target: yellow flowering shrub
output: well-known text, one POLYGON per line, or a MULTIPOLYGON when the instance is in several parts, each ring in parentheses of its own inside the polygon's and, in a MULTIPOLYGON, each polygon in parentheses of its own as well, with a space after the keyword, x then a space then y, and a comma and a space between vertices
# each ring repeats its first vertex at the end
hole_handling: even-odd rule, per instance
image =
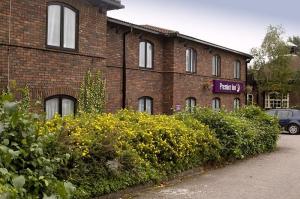
POLYGON ((76 117, 57 117, 40 125, 40 134, 52 134, 56 139, 51 145, 62 146, 63 150, 67 150, 72 156, 74 161, 68 164, 67 168, 63 169, 63 176, 67 175, 69 180, 80 187, 77 192, 78 197, 89 198, 133 185, 155 180, 155 181, 165 177, 169 174, 178 172, 219 158, 220 144, 208 127, 195 120, 189 122, 194 126, 188 125, 172 116, 159 115, 153 116, 146 114, 125 110, 114 114, 81 114, 76 117))

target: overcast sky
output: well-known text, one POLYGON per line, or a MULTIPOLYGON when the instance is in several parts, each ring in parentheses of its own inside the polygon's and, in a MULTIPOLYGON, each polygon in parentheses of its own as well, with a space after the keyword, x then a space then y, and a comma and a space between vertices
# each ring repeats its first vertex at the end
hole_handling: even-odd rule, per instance
POLYGON ((300 0, 253 0, 249 1, 239 0, 122 0, 122 4, 126 7, 122 10, 110 11, 108 15, 112 17, 137 24, 147 24, 178 31, 183 34, 185 34, 207 41, 237 50, 249 53, 252 47, 256 47, 260 45, 265 35, 267 26, 271 24, 274 25, 283 25, 286 32, 286 36, 295 35, 300 36, 300 0))

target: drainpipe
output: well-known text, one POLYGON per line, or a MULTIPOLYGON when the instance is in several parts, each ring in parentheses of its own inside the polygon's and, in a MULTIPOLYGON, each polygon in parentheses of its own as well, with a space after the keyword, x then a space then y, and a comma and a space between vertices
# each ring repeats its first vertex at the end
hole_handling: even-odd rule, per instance
MULTIPOLYGON (((246 59, 246 73, 245 71, 246 75, 246 80, 245 85, 246 83, 245 88, 247 88, 248 84, 248 65, 251 61, 251 59, 246 59)), ((245 101, 245 105, 247 105, 248 101, 247 100, 247 95, 248 97, 247 93, 248 94, 246 91, 245 101)))
POLYGON ((10 0, 10 5, 9 10, 10 8, 9 15, 9 21, 8 36, 8 51, 7 66, 7 89, 9 93, 10 89, 10 52, 11 36, 11 25, 12 9, 12 0, 10 0))
POLYGON ((127 88, 127 76, 126 72, 127 66, 126 59, 127 61, 126 56, 126 36, 132 32, 132 26, 130 30, 131 31, 124 32, 123 35, 123 59, 122 76, 122 108, 124 109, 126 108, 127 94, 126 96, 127 88))

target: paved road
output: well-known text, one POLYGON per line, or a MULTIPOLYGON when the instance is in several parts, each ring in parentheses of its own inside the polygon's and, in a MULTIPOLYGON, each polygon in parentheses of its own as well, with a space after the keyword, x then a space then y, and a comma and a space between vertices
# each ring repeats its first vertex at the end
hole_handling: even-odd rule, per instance
POLYGON ((238 162, 238 163, 219 169, 207 172, 203 174, 198 173, 194 176, 186 178, 181 181, 165 187, 150 188, 140 193, 133 194, 133 198, 140 199, 300 199, 300 136, 281 135, 278 150, 274 153, 262 155, 253 159, 238 162))

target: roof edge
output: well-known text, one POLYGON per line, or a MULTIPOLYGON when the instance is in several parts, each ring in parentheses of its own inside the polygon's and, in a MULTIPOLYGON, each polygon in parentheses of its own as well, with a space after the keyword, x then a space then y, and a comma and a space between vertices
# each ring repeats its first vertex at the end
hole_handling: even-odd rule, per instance
POLYGON ((121 9, 125 8, 125 6, 121 4, 121 1, 115 0, 86 0, 88 1, 92 4, 99 7, 104 7, 108 10, 114 10, 121 9))
POLYGON ((135 29, 147 32, 154 34, 163 36, 168 37, 176 37, 203 44, 209 46, 226 51, 241 55, 249 59, 253 59, 253 56, 247 53, 246 53, 229 48, 219 45, 209 42, 192 37, 187 35, 181 34, 178 32, 171 33, 169 34, 165 34, 155 30, 147 28, 143 26, 127 22, 114 18, 108 17, 108 21, 112 23, 129 27, 135 29))

